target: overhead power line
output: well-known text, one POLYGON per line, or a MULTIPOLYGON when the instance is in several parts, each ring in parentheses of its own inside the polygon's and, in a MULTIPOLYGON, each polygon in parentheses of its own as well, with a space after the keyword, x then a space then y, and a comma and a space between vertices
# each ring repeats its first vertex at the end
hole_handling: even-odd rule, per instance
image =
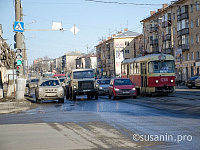
POLYGON ((93 0, 84 0, 87 1, 101 3, 112 4, 116 4, 129 5, 135 5, 148 6, 146 5, 151 6, 159 6, 163 4, 149 4, 145 3, 147 4, 143 3, 137 3, 123 2, 115 2, 107 1, 93 0))

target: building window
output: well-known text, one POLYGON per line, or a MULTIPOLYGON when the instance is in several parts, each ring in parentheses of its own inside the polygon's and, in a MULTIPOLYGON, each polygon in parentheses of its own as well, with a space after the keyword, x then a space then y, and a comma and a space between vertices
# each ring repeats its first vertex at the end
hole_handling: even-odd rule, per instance
POLYGON ((180 31, 182 28, 181 21, 177 22, 177 31, 180 31))
POLYGON ((196 11, 200 10, 199 9, 199 2, 197 0, 196 5, 196 11))
POLYGON ((185 60, 185 56, 186 55, 182 54, 182 59, 183 63, 185 60))
POLYGON ((191 59, 194 60, 194 52, 192 52, 191 55, 191 59))
POLYGON ((189 53, 187 53, 186 55, 186 59, 188 62, 189 58, 189 53))
POLYGON ((190 24, 191 22, 191 28, 193 28, 193 20, 191 20, 190 24))
POLYGON ((129 46, 129 41, 125 41, 125 46, 129 46))
POLYGON ((175 20, 175 13, 173 13, 173 20, 175 20))
POLYGON ((196 21, 196 27, 199 27, 199 18, 197 18, 196 21))
POLYGON ((187 35, 183 35, 182 38, 182 44, 189 44, 189 36, 187 35))
POLYGON ((125 54, 129 54, 129 50, 125 50, 125 54))
POLYGON ((196 38, 196 43, 199 43, 199 35, 197 33, 196 38))
POLYGON ((194 39, 192 35, 191 38, 191 44, 194 44, 194 39))
POLYGON ((173 29, 173 35, 177 34, 176 33, 175 26, 173 29))
POLYGON ((197 52, 197 59, 199 59, 199 52, 197 52))
POLYGON ((193 5, 191 4, 190 11, 192 14, 193 10, 193 5))

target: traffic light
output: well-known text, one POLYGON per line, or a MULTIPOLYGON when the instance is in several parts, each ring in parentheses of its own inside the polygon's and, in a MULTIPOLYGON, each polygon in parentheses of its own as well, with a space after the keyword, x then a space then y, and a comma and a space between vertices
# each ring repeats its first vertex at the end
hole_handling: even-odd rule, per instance
POLYGON ((16 48, 16 64, 17 66, 21 66, 22 64, 22 49, 18 48, 17 50, 16 48))
POLYGON ((18 77, 20 73, 20 70, 19 72, 20 66, 16 66, 16 73, 18 77))

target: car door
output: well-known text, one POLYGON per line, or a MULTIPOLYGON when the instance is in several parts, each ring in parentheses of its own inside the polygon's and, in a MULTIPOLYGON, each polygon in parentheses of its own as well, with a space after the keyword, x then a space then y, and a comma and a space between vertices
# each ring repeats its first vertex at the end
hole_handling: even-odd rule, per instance
POLYGON ((111 95, 113 90, 113 86, 114 80, 112 80, 110 81, 109 90, 108 88, 109 95, 111 95))
POLYGON ((199 87, 200 85, 200 75, 195 81, 195 86, 199 87))

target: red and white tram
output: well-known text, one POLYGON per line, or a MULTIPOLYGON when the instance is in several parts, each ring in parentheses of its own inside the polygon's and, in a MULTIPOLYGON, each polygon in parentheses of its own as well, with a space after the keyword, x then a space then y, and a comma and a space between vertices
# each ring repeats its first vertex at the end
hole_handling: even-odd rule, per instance
POLYGON ((138 94, 166 94, 173 93, 175 90, 175 63, 174 58, 172 55, 162 54, 151 54, 153 55, 148 55, 141 57, 130 59, 124 60, 121 65, 122 74, 122 78, 130 78, 133 83, 134 83, 137 90, 138 94))

